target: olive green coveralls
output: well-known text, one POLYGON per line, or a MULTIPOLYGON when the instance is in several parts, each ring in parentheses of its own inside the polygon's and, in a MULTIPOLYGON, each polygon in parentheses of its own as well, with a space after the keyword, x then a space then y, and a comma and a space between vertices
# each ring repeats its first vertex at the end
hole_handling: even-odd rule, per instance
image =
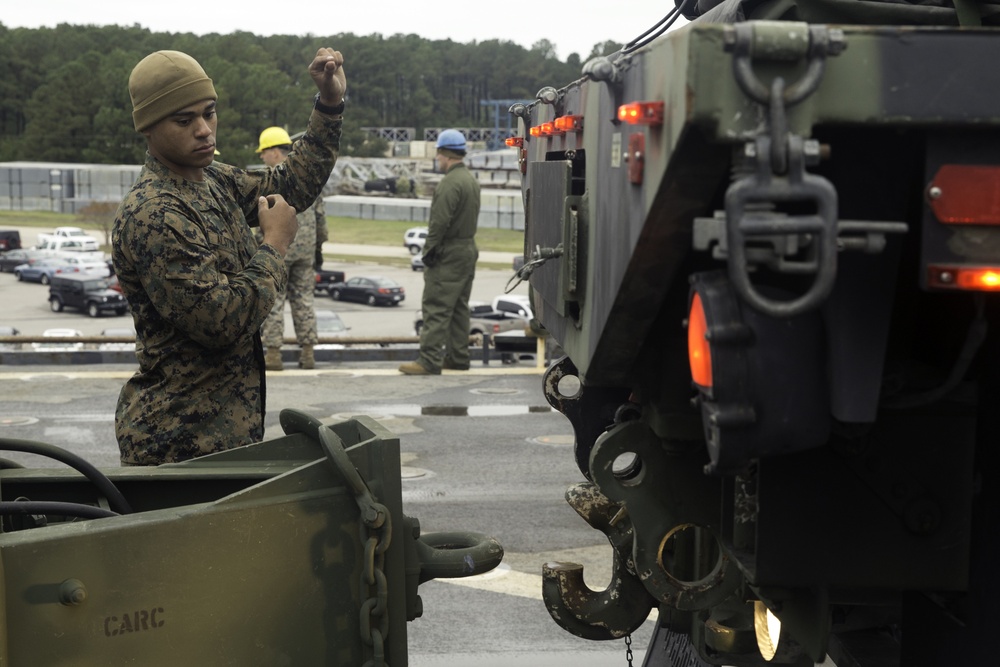
POLYGON ((478 254, 474 238, 477 230, 480 205, 480 188, 475 178, 462 162, 451 166, 437 187, 432 198, 428 235, 426 239, 423 255, 425 265, 422 301, 423 326, 421 330, 420 350, 418 361, 428 371, 439 372, 447 357, 450 367, 468 368, 470 359, 468 343, 469 339, 470 315, 469 303, 478 254))

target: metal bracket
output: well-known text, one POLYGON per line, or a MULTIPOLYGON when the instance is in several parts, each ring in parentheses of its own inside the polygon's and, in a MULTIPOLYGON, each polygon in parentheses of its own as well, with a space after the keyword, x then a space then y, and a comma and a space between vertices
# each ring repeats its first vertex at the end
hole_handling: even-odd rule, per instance
POLYGON ((789 317, 818 307, 829 295, 836 279, 838 242, 837 193, 830 181, 805 171, 806 163, 818 155, 817 145, 788 131, 787 109, 804 100, 818 88, 828 56, 840 54, 845 44, 841 30, 801 23, 755 21, 734 25, 726 31, 726 49, 733 52, 733 71, 736 82, 746 96, 767 109, 767 129, 746 146, 745 154, 753 163, 752 173, 735 181, 727 191, 725 199, 726 232, 724 252, 728 254, 730 276, 736 290, 746 302, 759 311, 775 317, 789 317), (765 263, 783 273, 816 274, 813 283, 802 295, 787 301, 778 301, 763 296, 750 280, 751 269, 769 256, 776 260, 765 263), (766 86, 753 71, 754 59, 793 62, 806 59, 806 72, 788 87, 780 75, 766 86), (815 214, 793 215, 773 211, 776 203, 815 208, 815 214), (791 260, 801 250, 805 253, 801 260, 791 260), (762 244, 771 248, 759 249, 762 244))
POLYGON ((673 566, 681 562, 692 563, 687 548, 710 548, 709 540, 718 543, 718 518, 713 512, 720 490, 719 481, 700 475, 704 463, 700 454, 668 454, 657 436, 642 421, 632 420, 614 427, 598 438, 591 454, 590 469, 593 480, 605 496, 627 508, 634 532, 633 559, 636 573, 648 592, 658 600, 682 611, 709 609, 730 596, 743 580, 738 568, 725 550, 719 549, 715 562, 690 572, 681 572, 673 566), (622 457, 634 456, 633 466, 623 470, 617 469, 622 457), (676 538, 683 539, 694 535, 693 540, 683 542, 676 560, 673 556, 676 538))
POLYGON ((579 378, 579 372, 568 356, 550 365, 543 377, 543 392, 547 402, 569 419, 574 429, 575 437, 574 453, 577 465, 584 476, 590 479, 589 461, 594 443, 604 430, 615 422, 615 414, 620 407, 628 402, 631 391, 627 388, 605 387, 587 387, 580 383, 579 391, 569 396, 559 389, 564 378, 579 378))

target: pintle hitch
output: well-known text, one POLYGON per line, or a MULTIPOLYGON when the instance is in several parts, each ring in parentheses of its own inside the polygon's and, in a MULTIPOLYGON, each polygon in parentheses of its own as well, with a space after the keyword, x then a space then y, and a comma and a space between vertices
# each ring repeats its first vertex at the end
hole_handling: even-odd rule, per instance
POLYGON ((612 574, 610 584, 602 591, 595 591, 586 585, 582 565, 568 562, 551 562, 543 564, 543 598, 551 617, 568 632, 585 639, 596 640, 618 639, 630 634, 647 619, 655 603, 636 574, 632 560, 632 530, 622 505, 612 502, 600 492, 594 484, 587 482, 571 486, 566 493, 566 501, 590 526, 605 533, 613 548, 612 574))

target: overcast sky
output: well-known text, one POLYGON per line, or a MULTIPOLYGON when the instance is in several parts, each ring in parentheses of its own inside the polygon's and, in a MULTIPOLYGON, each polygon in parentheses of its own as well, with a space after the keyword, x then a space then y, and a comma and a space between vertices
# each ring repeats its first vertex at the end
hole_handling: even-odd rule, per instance
POLYGON ((194 2, 95 0, 41 0, 34 2, 3 0, 0 22, 8 28, 54 26, 61 23, 84 25, 140 25, 155 32, 228 33, 240 30, 257 34, 332 35, 349 32, 357 35, 410 33, 429 39, 450 39, 463 43, 496 39, 511 41, 528 48, 542 38, 554 43, 558 57, 564 61, 573 51, 586 58, 594 44, 609 40, 626 44, 660 21, 674 6, 673 0, 571 0, 567 2, 489 2, 478 0, 342 0, 338 2, 287 0, 280 2, 246 2, 234 10, 235 3, 215 1, 194 2))

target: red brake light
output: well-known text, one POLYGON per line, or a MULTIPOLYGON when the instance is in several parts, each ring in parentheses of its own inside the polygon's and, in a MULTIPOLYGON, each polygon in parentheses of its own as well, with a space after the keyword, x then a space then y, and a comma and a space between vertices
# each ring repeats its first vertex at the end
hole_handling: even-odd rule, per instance
POLYGON ((622 105, 618 108, 618 117, 620 121, 635 125, 646 125, 657 126, 662 125, 664 113, 664 102, 633 102, 633 103, 622 105))

